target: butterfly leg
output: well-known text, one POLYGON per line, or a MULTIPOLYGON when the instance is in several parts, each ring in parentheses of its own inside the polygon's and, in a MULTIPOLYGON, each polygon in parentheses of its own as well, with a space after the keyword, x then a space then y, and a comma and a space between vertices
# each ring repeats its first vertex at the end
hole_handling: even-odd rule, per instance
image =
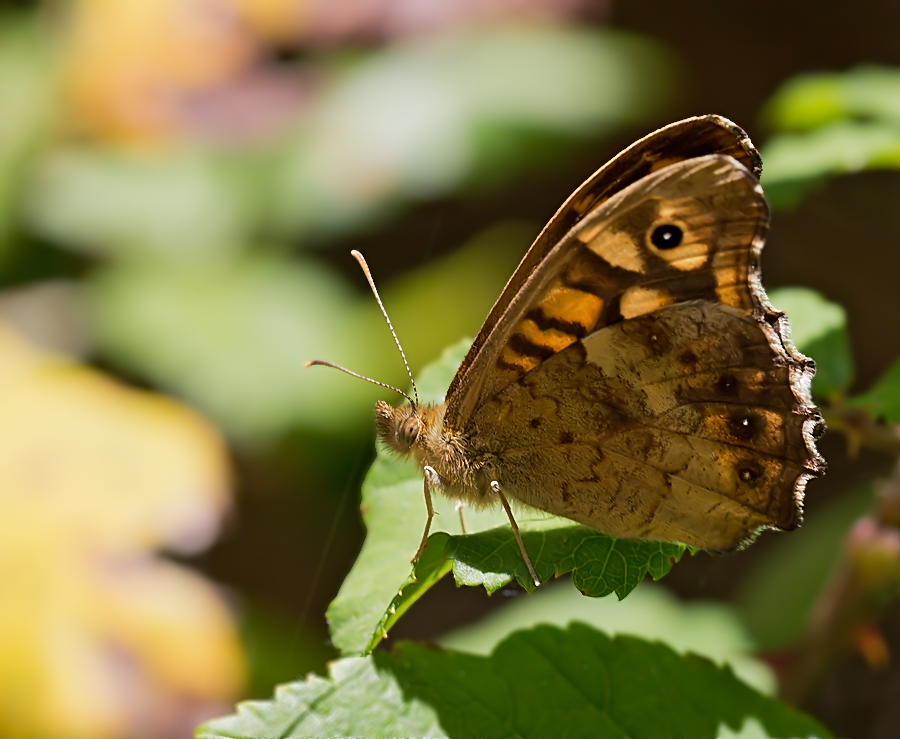
POLYGON ((415 564, 424 549, 426 545, 434 515, 434 511, 431 493, 431 488, 440 486, 440 479, 436 471, 430 466, 426 465, 423 470, 424 474, 424 494, 428 516, 422 539, 418 548, 410 563, 415 564))
POLYGON ((468 534, 465 518, 464 511, 464 507, 465 505, 463 501, 457 499, 455 506, 457 511, 459 515, 462 533, 464 535, 468 534))
POLYGON ((540 582, 536 574, 526 551, 520 534, 519 529, 507 500, 503 494, 498 481, 492 481, 490 484, 491 489, 498 497, 508 516, 521 553, 535 586, 540 586, 540 582))

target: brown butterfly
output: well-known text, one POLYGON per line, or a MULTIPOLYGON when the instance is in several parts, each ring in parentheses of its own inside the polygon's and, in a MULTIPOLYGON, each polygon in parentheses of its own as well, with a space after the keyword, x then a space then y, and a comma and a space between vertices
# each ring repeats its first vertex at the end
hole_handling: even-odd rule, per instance
POLYGON ((531 247, 496 302, 450 386, 444 405, 410 402, 395 408, 379 400, 375 408, 377 433, 393 452, 414 458, 423 471, 428 522, 414 562, 426 544, 433 514, 432 491, 478 506, 500 503, 507 513, 532 579, 539 584, 521 538, 507 498, 622 538, 674 541, 715 551, 732 550, 764 528, 792 529, 800 525, 806 481, 825 470, 813 442, 824 426, 808 392, 815 365, 792 346, 787 318, 769 304, 760 281, 760 258, 768 223, 768 208, 758 181, 762 161, 741 128, 716 115, 675 122, 636 142, 589 178, 562 206, 531 247))

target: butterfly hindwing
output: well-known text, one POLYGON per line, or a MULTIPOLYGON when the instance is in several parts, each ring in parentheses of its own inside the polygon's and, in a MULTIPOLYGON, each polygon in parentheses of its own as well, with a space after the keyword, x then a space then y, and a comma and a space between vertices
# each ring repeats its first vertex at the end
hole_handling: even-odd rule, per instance
POLYGON ((564 516, 623 538, 674 540, 715 550, 731 550, 759 527, 794 528, 799 522, 803 486, 819 465, 810 449, 811 413, 799 405, 793 386, 788 355, 772 347, 761 323, 740 309, 700 300, 663 308, 653 313, 607 326, 565 349, 498 393, 476 410, 468 427, 474 450, 497 456, 502 484, 515 499, 557 515, 564 516))

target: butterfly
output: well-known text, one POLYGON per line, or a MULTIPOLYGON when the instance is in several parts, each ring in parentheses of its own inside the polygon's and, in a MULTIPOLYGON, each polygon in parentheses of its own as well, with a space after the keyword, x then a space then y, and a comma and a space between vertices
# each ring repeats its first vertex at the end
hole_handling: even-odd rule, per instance
MULTIPOLYGON (((743 129, 720 116, 708 115, 673 123, 639 140, 597 171, 568 198, 531 246, 491 310, 449 388, 444 404, 424 404, 411 397, 397 408, 379 400, 374 411, 378 436, 391 451, 415 460, 423 472, 428 521, 414 562, 427 542, 433 514, 432 494, 438 492, 472 506, 503 505, 534 584, 540 584, 521 538, 509 500, 581 523, 618 538, 673 541, 713 551, 733 551, 765 528, 793 529, 801 523, 805 486, 826 468, 814 445, 825 425, 809 394, 815 365, 792 345, 787 317, 770 305, 760 282, 760 258, 768 225, 768 208, 758 179, 762 161, 743 129)), ((355 252, 377 297, 377 291, 362 256, 355 252)))

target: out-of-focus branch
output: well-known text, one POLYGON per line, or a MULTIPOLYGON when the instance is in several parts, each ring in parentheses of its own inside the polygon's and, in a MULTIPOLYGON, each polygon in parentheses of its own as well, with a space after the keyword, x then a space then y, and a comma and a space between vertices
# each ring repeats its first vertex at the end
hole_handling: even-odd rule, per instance
MULTIPOLYGON (((811 613, 807 634, 799 646, 794 659, 781 677, 780 694, 788 702, 800 704, 819 688, 835 663, 850 649, 855 647, 874 665, 884 664, 888 657, 884 643, 875 627, 875 622, 900 585, 900 467, 883 486, 877 508, 873 513, 858 520, 845 539, 842 559, 811 613)), ((874 439, 885 449, 892 433, 900 454, 900 442, 893 427, 871 426, 867 424, 854 429, 853 433, 860 432, 860 440, 869 447, 874 439)))
POLYGON ((900 426, 875 419, 863 408, 838 405, 828 405, 821 408, 822 413, 829 431, 843 433, 847 439, 851 455, 856 453, 863 446, 879 451, 894 457, 900 457, 900 426))

